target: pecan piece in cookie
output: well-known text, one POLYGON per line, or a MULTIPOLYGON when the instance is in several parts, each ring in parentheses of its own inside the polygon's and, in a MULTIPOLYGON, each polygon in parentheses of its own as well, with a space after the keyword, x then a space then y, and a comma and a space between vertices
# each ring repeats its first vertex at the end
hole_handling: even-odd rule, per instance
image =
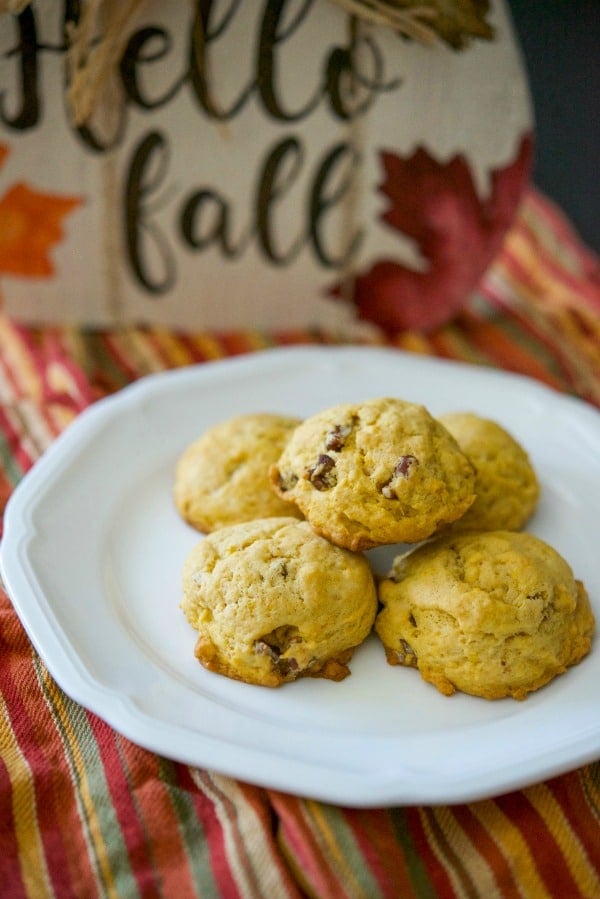
POLYGON ((325 446, 327 450, 338 452, 342 450, 345 445, 347 437, 349 436, 352 430, 352 426, 348 424, 344 425, 337 424, 327 432, 325 440, 325 446))
POLYGON ((334 486, 337 481, 337 476, 335 470, 335 460, 330 456, 326 454, 320 454, 315 465, 311 468, 307 469, 304 476, 317 490, 325 490, 334 486))
POLYGON ((391 485, 393 480, 401 477, 408 478, 410 474, 411 469, 414 465, 418 465, 418 460, 413 454, 408 454, 400 457, 389 480, 382 486, 381 491, 384 496, 388 499, 396 499, 396 494, 391 485))

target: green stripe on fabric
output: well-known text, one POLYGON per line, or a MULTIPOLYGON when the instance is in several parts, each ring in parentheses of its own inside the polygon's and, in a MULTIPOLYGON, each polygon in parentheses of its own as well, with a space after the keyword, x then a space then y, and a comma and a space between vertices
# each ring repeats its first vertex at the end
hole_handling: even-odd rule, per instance
POLYGON ((527 317, 524 309, 515 310, 507 309, 503 314, 499 313, 492 319, 495 325, 501 328, 513 342, 519 346, 538 361, 556 380, 563 384, 566 390, 571 390, 567 375, 556 354, 557 350, 546 345, 544 341, 527 329, 527 322, 535 329, 535 321, 527 317), (522 322, 519 313, 523 313, 522 322))
POLYGON ((390 817, 394 832, 402 849, 405 859, 409 876, 412 883, 415 895, 422 899, 436 899, 438 893, 432 884, 425 866, 413 842, 405 811, 401 808, 394 808, 389 810, 390 817))
POLYGON ((35 655, 34 664, 39 685, 63 745, 66 760, 73 782, 75 796, 91 863, 104 895, 116 899, 126 896, 130 899, 136 899, 140 894, 129 862, 129 858, 121 829, 113 806, 96 740, 89 726, 86 711, 65 695, 51 680, 39 658, 35 655))
POLYGON ((16 486, 23 477, 24 473, 17 462, 12 449, 4 435, 0 433, 0 465, 4 471, 8 479, 13 486, 16 486))
MULTIPOLYGON (((152 841, 146 825, 144 816, 140 807, 137 797, 130 769, 122 749, 122 739, 119 734, 115 734, 116 746, 116 750, 128 789, 129 794, 143 835, 146 858, 150 860, 154 883, 155 885, 160 884, 161 879, 159 870, 154 855, 152 841)), ((158 887, 160 895, 164 895, 164 891, 158 887)))
POLYGON ((353 831, 340 808, 328 804, 310 803, 312 807, 311 814, 314 836, 318 841, 341 883, 347 884, 349 894, 368 897, 372 899, 382 895, 379 883, 368 867, 364 854, 357 842, 353 831), (347 882, 348 873, 351 873, 355 886, 361 889, 357 893, 353 886, 347 882), (319 823, 315 812, 323 819, 319 823))
POLYGON ((82 355, 81 364, 85 371, 86 375, 92 384, 98 380, 98 372, 102 375, 103 385, 108 385, 111 390, 119 389, 127 385, 131 379, 129 373, 118 365, 114 357, 110 353, 106 345, 104 333, 90 330, 84 330, 78 334, 82 347, 82 355))
POLYGON ((177 764, 160 757, 159 762, 159 778, 168 791, 178 823, 178 832, 184 846, 192 879, 198 895, 209 897, 219 895, 218 885, 213 876, 210 846, 207 840, 192 797, 188 791, 177 783, 177 764))

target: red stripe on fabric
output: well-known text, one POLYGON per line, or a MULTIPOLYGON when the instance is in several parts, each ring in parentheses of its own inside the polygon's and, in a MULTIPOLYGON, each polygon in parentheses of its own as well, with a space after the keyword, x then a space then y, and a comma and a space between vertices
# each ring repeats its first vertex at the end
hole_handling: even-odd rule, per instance
POLYGON ((222 349, 224 356, 234 356, 246 354, 256 349, 248 338, 247 333, 237 331, 235 332, 221 332, 214 334, 214 337, 222 349))
POLYGON ((553 835, 546 825, 543 818, 529 801, 525 792, 515 792, 498 797, 494 800, 509 820, 517 827, 523 839, 529 847, 539 875, 544 882, 550 895, 565 897, 578 897, 580 893, 577 885, 573 879, 564 858, 561 848, 556 842, 553 835))
POLYGON ((490 834, 473 813, 468 805, 458 805, 452 807, 453 814, 468 838, 481 856, 488 864, 502 896, 506 897, 519 895, 518 887, 515 883, 513 873, 504 855, 490 834))
POLYGON ((124 375, 127 382, 137 380, 140 374, 138 370, 128 356, 121 347, 121 333, 117 331, 112 333, 108 332, 104 333, 104 342, 107 352, 124 375))
MULTIPOLYGON (((32 772, 37 821, 49 876, 55 890, 62 897, 77 897, 78 891, 74 887, 69 871, 74 866, 73 845, 79 826, 77 813, 69 816, 69 809, 74 807, 73 786, 64 756, 56 752, 56 745, 49 737, 47 708, 42 700, 32 664, 31 646, 15 615, 5 614, 5 606, 8 599, 3 593, 0 597, 4 601, 0 607, 0 655, 4 661, 0 668, 0 689, 6 702, 15 738, 32 772)), ((84 855, 77 859, 77 876, 84 866, 87 853, 84 849, 84 855)))
POLYGON ((0 467, 0 538, 2 537, 4 520, 4 513, 9 498, 13 490, 13 485, 4 471, 0 467))
POLYGON ((516 326, 536 339, 551 356, 555 364, 560 371, 564 379, 563 389, 568 387, 572 388, 574 381, 574 371, 559 341, 552 339, 547 332, 537 326, 536 319, 528 316, 525 308, 515 306, 491 285, 487 283, 482 291, 492 304, 499 309, 504 317, 515 322, 516 326))
POLYGON ((238 887, 230 868, 224 838, 223 829, 217 817, 213 803, 196 787, 186 766, 177 765, 178 785, 190 795, 202 826, 209 849, 211 869, 222 896, 228 899, 241 899, 238 887))
POLYGON ((543 219, 559 243, 568 245, 572 252, 577 256, 582 268, 582 274, 589 278, 597 280, 600 275, 600 262, 596 253, 585 244, 568 219, 556 205, 537 191, 531 189, 528 194, 526 203, 537 217, 543 219))
MULTIPOLYGON (((556 799, 575 836, 579 839, 592 866, 600 880, 600 846, 599 831, 600 823, 598 817, 600 810, 600 790, 596 790, 595 801, 595 806, 591 806, 583 787, 583 780, 590 769, 586 768, 549 781, 545 784, 556 799)), ((597 894, 600 894, 600 886, 597 894)))
POLYGON ((264 788, 255 786, 239 781, 237 785, 243 794, 246 802, 251 806, 259 820, 263 833, 263 842, 268 845, 271 863, 277 867, 281 880, 285 883, 287 899, 299 898, 298 887, 282 857, 273 832, 273 815, 268 793, 264 788))
POLYGON ((531 231, 523 223, 515 233, 526 231, 523 239, 527 242, 526 250, 527 254, 535 254, 535 265, 526 265, 522 253, 523 248, 515 238, 508 241, 498 264, 506 269, 519 284, 526 285, 529 291, 544 301, 544 285, 552 285, 552 295, 559 293, 561 287, 575 303, 591 308, 597 313, 600 309, 600 286, 588 277, 582 277, 569 271, 552 255, 551 251, 532 235, 531 231))
MULTIPOLYGON (((156 355, 160 360, 163 369, 167 370, 178 366, 169 353, 167 347, 161 337, 160 330, 149 328, 143 331, 144 338, 152 348, 156 355)), ((178 342, 179 338, 173 334, 174 339, 178 342)))
POLYGON ((27 899, 26 891, 22 880, 12 803, 12 786, 7 768, 0 755, 0 886, 1 894, 12 899, 27 899))
POLYGON ((161 896, 161 891, 156 882, 156 874, 149 851, 146 835, 141 825, 130 788, 116 745, 119 738, 111 728, 93 714, 88 713, 87 717, 90 729, 95 739, 99 757, 102 762, 105 779, 110 793, 115 814, 120 826, 132 873, 138 885, 141 895, 149 898, 161 896))
POLYGON ((200 364, 209 361, 210 358, 207 354, 203 353, 199 344, 194 338, 193 333, 177 332, 177 341, 182 345, 190 356, 192 360, 191 364, 200 364))
POLYGON ((306 813, 303 807, 306 801, 289 795, 270 790, 269 794, 280 823, 280 841, 288 850, 288 856, 302 883, 306 885, 311 896, 343 899, 347 894, 332 868, 329 859, 316 839, 310 824, 306 819, 306 813))
POLYGON ((473 318, 465 314, 461 318, 461 326, 466 336, 477 348, 481 350, 500 368, 532 377, 554 388, 561 388, 560 381, 552 374, 532 355, 511 340, 501 328, 491 323, 473 318))
POLYGON ((385 810, 344 809, 344 813, 358 846, 368 865, 372 875, 379 885, 382 896, 391 899, 401 896, 405 899, 419 899, 414 891, 412 881, 405 857, 393 828, 389 813, 385 810))
POLYGON ((436 892, 436 899, 453 899, 456 895, 445 867, 441 864, 433 850, 423 824, 423 815, 427 813, 427 809, 421 809, 417 807, 407 807, 405 811, 409 830, 418 855, 422 861, 428 876, 436 892))
POLYGON ((187 855, 180 831, 180 823, 175 812, 169 790, 161 778, 161 761, 157 756, 119 736, 117 744, 126 767, 129 787, 135 799, 137 813, 141 819, 149 846, 149 853, 157 871, 162 892, 165 897, 175 896, 179 899, 191 899, 196 896, 196 892, 187 855))

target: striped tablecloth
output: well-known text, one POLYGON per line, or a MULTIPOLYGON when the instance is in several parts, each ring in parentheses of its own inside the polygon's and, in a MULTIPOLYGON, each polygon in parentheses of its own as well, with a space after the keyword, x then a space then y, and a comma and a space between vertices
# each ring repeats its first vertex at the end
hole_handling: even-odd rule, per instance
MULTIPOLYGON (((356 810, 298 798, 172 762, 139 748, 63 694, 28 640, 7 596, 0 590, 0 897, 75 897, 283 897, 403 897, 520 897, 524 899, 600 897, 600 766, 599 762, 507 795, 463 805, 356 810)), ((583 247, 561 214, 533 190, 528 196, 503 249, 469 307, 451 323, 429 335, 407 332, 382 336, 374 341, 407 350, 520 372, 600 406, 600 279, 597 259, 583 247)), ((320 332, 183 334, 159 328, 132 328, 101 332, 69 327, 34 329, 0 317, 0 504, 2 508, 17 482, 61 431, 90 403, 151 372, 287 344, 344 342, 339 336, 320 332)))

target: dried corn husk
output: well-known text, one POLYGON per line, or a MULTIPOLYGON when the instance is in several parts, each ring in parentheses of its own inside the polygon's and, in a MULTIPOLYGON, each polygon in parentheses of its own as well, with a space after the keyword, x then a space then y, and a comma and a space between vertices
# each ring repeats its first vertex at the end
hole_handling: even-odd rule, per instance
MULTIPOLYGON (((128 38, 131 22, 146 0, 81 0, 82 15, 77 25, 71 29, 68 59, 70 89, 69 94, 69 107, 75 124, 80 125, 89 120, 109 82, 128 38)), ((356 18, 377 25, 389 27, 401 35, 424 44, 430 44, 440 39, 456 50, 462 49, 471 38, 490 39, 494 32, 484 18, 489 10, 490 0, 332 0, 356 18)), ((0 13, 19 13, 29 5, 30 0, 0 0, 0 13)))

